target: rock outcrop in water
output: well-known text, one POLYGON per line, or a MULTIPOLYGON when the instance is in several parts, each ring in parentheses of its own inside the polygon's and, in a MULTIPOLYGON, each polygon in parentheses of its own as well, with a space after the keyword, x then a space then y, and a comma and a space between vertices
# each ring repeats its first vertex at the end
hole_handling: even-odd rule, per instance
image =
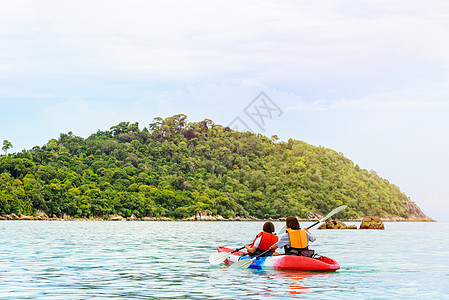
POLYGON ((382 221, 379 217, 373 216, 367 216, 362 219, 362 222, 359 228, 362 229, 375 229, 382 230, 384 229, 384 225, 382 221))
POLYGON ((317 228, 320 229, 357 229, 357 226, 353 225, 349 225, 349 226, 337 219, 333 220, 328 219, 328 220, 324 221, 326 222, 317 228))

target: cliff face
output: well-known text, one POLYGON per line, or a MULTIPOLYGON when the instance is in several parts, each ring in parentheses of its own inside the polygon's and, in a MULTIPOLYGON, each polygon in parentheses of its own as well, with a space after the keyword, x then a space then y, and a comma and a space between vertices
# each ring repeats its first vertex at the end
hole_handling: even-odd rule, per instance
POLYGON ((410 219, 417 220, 432 221, 436 221, 434 220, 423 213, 422 211, 416 204, 409 200, 409 202, 407 202, 407 207, 409 208, 410 214, 410 219))
POLYGON ((413 202, 409 199, 408 198, 405 202, 406 206, 407 207, 409 216, 405 217, 389 215, 381 219, 385 221, 418 221, 431 222, 435 222, 435 220, 434 220, 423 213, 421 209, 413 202))

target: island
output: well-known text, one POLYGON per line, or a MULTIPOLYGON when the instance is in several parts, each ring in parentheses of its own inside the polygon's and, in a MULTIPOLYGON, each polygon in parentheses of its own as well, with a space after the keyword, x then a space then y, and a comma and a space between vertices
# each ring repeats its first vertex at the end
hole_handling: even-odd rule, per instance
POLYGON ((276 135, 269 137, 249 132, 240 132, 215 123, 209 119, 198 122, 188 122, 185 114, 179 114, 165 118, 154 118, 154 122, 141 129, 138 123, 122 122, 106 131, 97 131, 85 139, 70 132, 61 134, 44 145, 20 152, 0 156, 0 218, 9 219, 11 215, 24 219, 43 219, 160 220, 243 220, 282 219, 288 216, 296 216, 304 220, 318 219, 334 208, 344 204, 349 206, 338 215, 341 220, 359 220, 364 216, 379 216, 382 220, 405 221, 433 221, 395 185, 380 177, 375 171, 363 169, 342 154, 324 147, 311 145, 299 140, 280 141, 276 135))

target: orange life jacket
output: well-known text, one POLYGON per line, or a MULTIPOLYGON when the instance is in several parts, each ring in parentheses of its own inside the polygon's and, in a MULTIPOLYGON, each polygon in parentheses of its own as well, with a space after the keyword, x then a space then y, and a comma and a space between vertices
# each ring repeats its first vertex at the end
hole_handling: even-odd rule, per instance
POLYGON ((265 251, 269 249, 270 247, 278 242, 278 236, 275 235, 270 233, 264 232, 260 232, 256 237, 253 242, 252 245, 254 245, 255 241, 261 236, 262 236, 258 247, 256 248, 265 251))
POLYGON ((295 230, 288 228, 287 231, 289 235, 290 243, 290 248, 302 249, 308 247, 308 240, 306 232, 304 229, 295 230))

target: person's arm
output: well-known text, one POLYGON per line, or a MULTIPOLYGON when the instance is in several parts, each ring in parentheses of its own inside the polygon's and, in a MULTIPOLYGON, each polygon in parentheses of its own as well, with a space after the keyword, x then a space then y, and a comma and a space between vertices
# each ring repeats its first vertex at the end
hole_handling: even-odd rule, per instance
POLYGON ((246 250, 250 253, 254 253, 257 249, 257 248, 260 244, 261 236, 255 240, 254 244, 253 244, 250 246, 249 244, 245 244, 245 246, 246 250))
POLYGON ((305 233, 306 231, 307 238, 309 242, 314 242, 316 239, 316 237, 312 234, 309 232, 307 228, 305 228, 305 233))
POLYGON ((290 245, 290 242, 288 233, 286 233, 281 235, 280 234, 278 242, 270 247, 270 249, 275 250, 278 248, 282 248, 283 246, 290 245))
POLYGON ((257 249, 257 248, 253 246, 251 247, 250 245, 246 244, 245 245, 246 250, 250 253, 254 253, 257 249))

